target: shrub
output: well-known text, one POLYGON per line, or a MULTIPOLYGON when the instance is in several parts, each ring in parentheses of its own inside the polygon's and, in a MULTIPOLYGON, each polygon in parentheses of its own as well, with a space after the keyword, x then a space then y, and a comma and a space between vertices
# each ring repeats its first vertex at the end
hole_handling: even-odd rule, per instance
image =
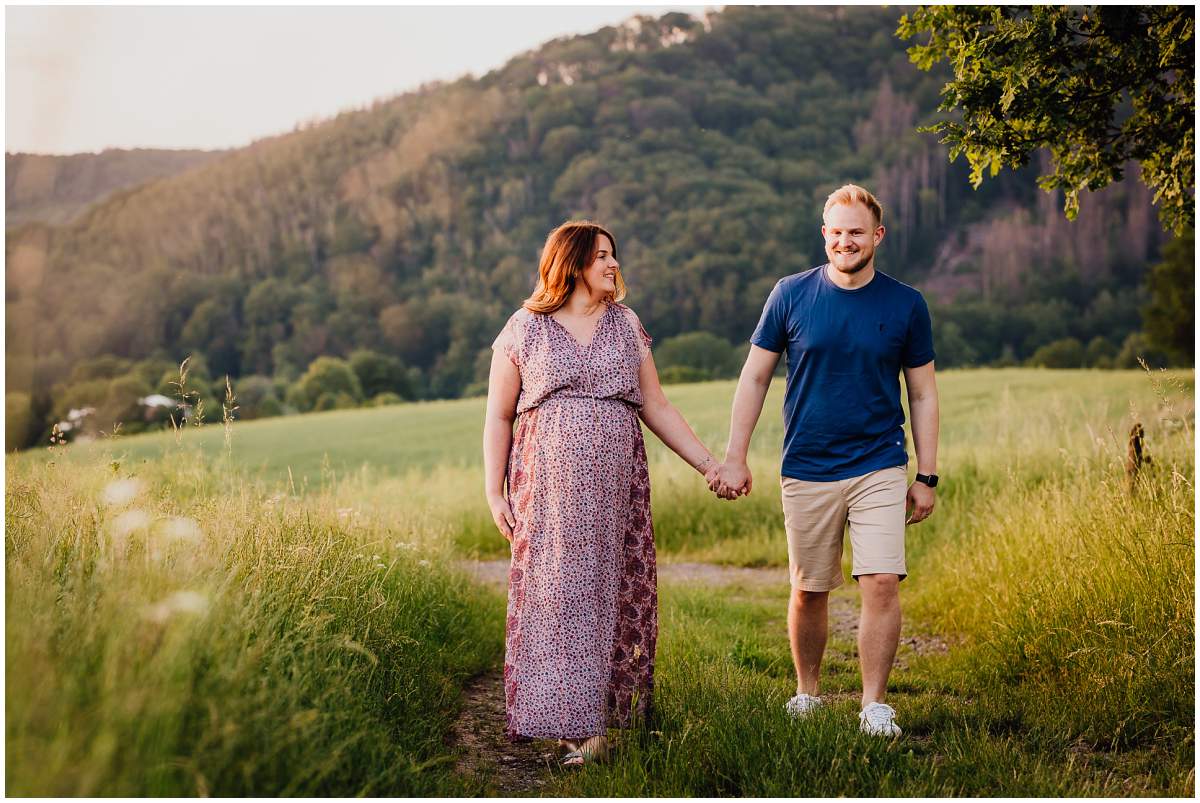
POLYGON ((1117 353, 1116 347, 1103 336, 1095 336, 1088 344, 1085 357, 1086 365, 1093 368, 1108 369, 1113 368, 1113 361, 1117 353))
POLYGON ((676 367, 692 370, 668 375, 674 377, 692 377, 687 379, 674 378, 669 381, 696 381, 706 379, 730 378, 737 375, 740 365, 739 356, 736 349, 726 340, 707 332, 690 332, 663 340, 654 351, 655 362, 661 372, 665 369, 676 367))
POLYGON ((1077 338, 1069 337, 1053 341, 1037 349, 1028 361, 1028 365, 1050 368, 1080 368, 1084 365, 1085 354, 1083 346, 1077 338))
POLYGON ((346 361, 335 357, 319 357, 311 363, 303 376, 296 383, 309 408, 326 409, 317 407, 318 400, 326 394, 336 397, 344 392, 355 404, 363 398, 363 391, 357 375, 346 361))
POLYGON ((703 381, 709 378, 704 372, 696 368, 685 366, 673 365, 659 370, 659 379, 662 384, 680 384, 703 381))
POLYGON ((258 418, 264 418, 278 416, 284 414, 284 409, 280 402, 275 397, 267 397, 260 405, 258 409, 258 418))
POLYGON ((371 405, 378 407, 404 403, 404 399, 396 393, 390 392, 384 392, 374 396, 371 401, 371 405))
POLYGON ((978 357, 978 353, 963 336, 962 331, 958 324, 953 321, 949 321, 937 328, 937 334, 935 338, 938 367, 954 367, 974 364, 978 357))
POLYGON ((409 382, 409 374, 403 362, 395 357, 364 349, 351 354, 349 363, 360 383, 363 397, 374 397, 381 393, 388 392, 410 399, 414 397, 413 390, 409 382))
POLYGON ((262 410, 264 403, 269 399, 274 400, 278 406, 274 381, 268 377, 260 375, 248 375, 235 380, 233 384, 238 410, 235 416, 240 419, 247 420, 263 417, 262 410))
POLYGON ((1133 332, 1125 339, 1120 351, 1114 359, 1114 367, 1122 369, 1136 369, 1140 367, 1139 356, 1152 368, 1166 367, 1171 361, 1169 355, 1161 350, 1151 346, 1144 333, 1140 332, 1133 332))
POLYGON ((5 437, 6 441, 6 452, 24 448, 31 445, 31 441, 35 436, 36 421, 32 407, 32 401, 29 394, 20 392, 7 392, 5 405, 6 421, 5 437))

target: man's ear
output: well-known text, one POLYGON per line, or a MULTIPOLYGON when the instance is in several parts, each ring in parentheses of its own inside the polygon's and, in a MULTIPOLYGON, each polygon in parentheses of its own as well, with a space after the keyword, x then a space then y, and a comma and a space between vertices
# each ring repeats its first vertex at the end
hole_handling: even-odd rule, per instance
POLYGON ((881 243, 884 238, 886 231, 884 226, 880 225, 875 229, 874 236, 874 245, 877 246, 881 243))

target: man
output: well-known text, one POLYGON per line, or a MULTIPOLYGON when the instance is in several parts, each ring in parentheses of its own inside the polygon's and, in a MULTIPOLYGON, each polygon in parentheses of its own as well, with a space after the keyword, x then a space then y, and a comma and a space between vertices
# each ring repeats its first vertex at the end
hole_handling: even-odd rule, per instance
POLYGON ((784 412, 786 427, 781 481, 792 590, 787 621, 798 691, 785 707, 793 716, 804 716, 820 706, 819 673, 828 634, 828 593, 844 583, 840 563, 844 528, 849 525, 854 575, 863 597, 858 642, 863 684, 860 729, 874 735, 899 736, 894 709, 883 702, 900 632, 899 582, 906 576, 903 527, 926 519, 934 508, 939 413, 929 312, 920 292, 874 269, 874 255, 885 235, 880 204, 866 189, 849 184, 830 194, 824 209, 822 230, 828 264, 781 279, 768 297, 735 393, 726 457, 710 487, 725 499, 751 492, 752 480, 746 461, 750 440, 781 352, 788 351, 784 412), (898 383, 902 369, 907 387, 917 462, 916 481, 907 485, 907 455, 898 383))

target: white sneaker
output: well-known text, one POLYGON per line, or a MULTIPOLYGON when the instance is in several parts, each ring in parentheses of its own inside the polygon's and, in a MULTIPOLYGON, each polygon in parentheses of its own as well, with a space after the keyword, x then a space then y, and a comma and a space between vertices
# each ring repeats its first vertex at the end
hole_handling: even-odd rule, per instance
POLYGON ((824 704, 821 698, 803 693, 799 693, 789 700, 785 705, 786 712, 793 717, 799 718, 806 716, 824 704))
POLYGON ((896 712, 891 706, 877 702, 871 702, 860 712, 860 731, 867 734, 876 736, 895 737, 900 736, 902 732, 901 728, 894 722, 896 712))

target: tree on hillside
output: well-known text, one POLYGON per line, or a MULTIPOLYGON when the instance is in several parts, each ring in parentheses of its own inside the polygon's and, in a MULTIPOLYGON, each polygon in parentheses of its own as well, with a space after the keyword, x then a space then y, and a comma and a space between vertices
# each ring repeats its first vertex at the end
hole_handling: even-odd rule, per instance
POLYGON ((655 361, 663 375, 669 377, 670 381, 695 381, 736 376, 741 363, 741 357, 736 348, 727 341, 708 332, 696 331, 664 339, 654 351, 655 361))
POLYGON ((415 399, 414 389, 411 385, 409 373, 402 361, 395 357, 364 349, 353 351, 348 362, 359 381, 364 398, 370 398, 386 392, 394 393, 403 399, 415 399))
POLYGON ((1194 225, 1195 91, 1194 64, 1194 9, 1175 6, 1099 7, 927 6, 901 18, 896 34, 905 39, 928 33, 928 42, 908 48, 910 59, 924 71, 944 60, 951 65, 955 77, 943 87, 940 110, 961 112, 961 121, 942 121, 924 130, 940 133, 952 160, 965 153, 971 168, 971 184, 980 186, 985 168, 994 177, 1002 167, 1016 168, 1026 165, 1034 152, 1045 147, 1051 154, 1053 171, 1038 178, 1042 189, 1064 191, 1066 217, 1076 217, 1081 189, 1097 190, 1122 179, 1124 166, 1132 159, 1140 164, 1143 181, 1154 190, 1162 224, 1179 234, 1194 225))
POLYGON ((1186 357, 1188 362, 1194 362, 1195 350, 1195 314, 1194 310, 1195 272, 1194 233, 1190 231, 1183 236, 1175 239, 1164 248, 1163 261, 1154 267, 1146 278, 1151 295, 1151 302, 1142 309, 1143 327, 1149 343, 1152 347, 1186 357))
POLYGON ((362 401, 362 389, 358 378, 351 366, 344 360, 332 357, 319 357, 311 363, 303 376, 298 380, 289 396, 291 400, 306 411, 314 408, 322 397, 346 397, 352 404, 362 401))

